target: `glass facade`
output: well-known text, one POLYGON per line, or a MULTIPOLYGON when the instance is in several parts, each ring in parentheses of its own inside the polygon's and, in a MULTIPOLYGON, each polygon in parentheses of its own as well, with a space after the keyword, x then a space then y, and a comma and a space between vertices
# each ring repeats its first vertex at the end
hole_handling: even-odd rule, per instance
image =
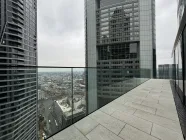
POLYGON ((156 39, 156 33, 155 16, 155 0, 139 0, 140 8, 140 68, 149 69, 153 70, 152 71, 152 77, 156 77, 156 39))
MULTIPOLYGON (((156 77, 156 46, 155 42, 156 37, 155 30, 155 0, 91 0, 85 0, 85 19, 86 33, 85 31, 86 39, 86 67, 97 67, 104 70, 100 71, 94 71, 93 73, 87 70, 87 81, 89 84, 89 88, 93 87, 97 87, 89 94, 93 97, 90 100, 96 109, 96 106, 101 107, 98 99, 99 97, 102 102, 104 97, 105 100, 115 99, 114 95, 115 93, 110 89, 112 88, 107 88, 97 91, 97 88, 99 89, 105 85, 112 85, 112 82, 127 80, 128 78, 132 78, 139 77, 145 75, 144 70, 149 70, 151 77, 156 77), (117 69, 109 72, 104 69, 117 69), (123 74, 123 70, 125 70, 127 74, 123 74), (144 71, 139 71, 139 69, 143 69, 144 71), (131 71, 127 71, 128 68, 131 71)), ((120 86, 115 86, 114 89, 120 95, 124 94, 123 89, 127 90, 131 86, 122 87, 122 83, 120 86)), ((92 107, 89 111, 95 111, 92 107)))
POLYGON ((180 24, 184 11, 184 7, 186 3, 186 0, 178 0, 178 4, 177 13, 178 21, 180 24))
POLYGON ((165 64, 163 65, 159 65, 158 68, 158 78, 161 79, 175 79, 175 64, 165 64))
POLYGON ((176 47, 174 51, 174 64, 176 65, 175 80, 176 89, 178 94, 179 94, 180 98, 184 104, 185 100, 184 89, 184 82, 183 77, 185 74, 185 70, 182 68, 184 68, 183 65, 184 67, 183 63, 184 59, 185 55, 184 57, 183 47, 184 47, 181 40, 180 40, 176 47))
POLYGON ((37 139, 37 71, 35 67, 37 64, 37 0, 1 0, 0 3, 0 140, 16 140, 37 139))
MULTIPOLYGON (((175 71, 175 79, 174 79, 176 90, 184 106, 186 105, 186 93, 185 88, 186 90, 185 83, 185 79, 186 71, 185 67, 186 59, 186 28, 184 27, 182 31, 179 34, 179 38, 176 42, 173 50, 174 62, 176 70, 175 71)), ((179 28, 182 28, 183 25, 182 25, 185 18, 184 13, 184 9, 186 2, 185 0, 179 0, 178 3, 178 12, 177 17, 178 15, 179 28)))

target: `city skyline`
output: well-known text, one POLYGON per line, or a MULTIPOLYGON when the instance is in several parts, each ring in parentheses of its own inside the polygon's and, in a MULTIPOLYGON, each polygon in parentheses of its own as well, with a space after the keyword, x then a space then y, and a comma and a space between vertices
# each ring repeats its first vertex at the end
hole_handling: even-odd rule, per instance
MULTIPOLYGON (((63 1, 54 0, 57 1, 51 4, 50 5, 49 1, 44 1, 40 0, 42 1, 38 1, 38 32, 39 48, 38 52, 39 56, 38 57, 39 65, 68 67, 72 66, 76 67, 85 67, 84 34, 84 0, 80 1, 77 3, 73 0, 67 1, 61 0, 63 1), (69 16, 68 17, 63 13, 68 12, 69 16), (49 8, 52 10, 49 12, 45 11, 49 8), (68 7, 70 4, 71 8, 69 10, 68 7), (49 30, 45 29, 50 26, 49 30), (58 41, 58 44, 54 43, 58 41), (52 46, 53 50, 50 50, 52 46)), ((166 63, 170 64, 172 63, 171 54, 172 49, 171 48, 176 35, 177 25, 177 14, 176 16, 177 10, 177 1, 173 0, 166 0, 162 1, 160 0, 156 0, 156 9, 157 45, 157 65, 166 63)))

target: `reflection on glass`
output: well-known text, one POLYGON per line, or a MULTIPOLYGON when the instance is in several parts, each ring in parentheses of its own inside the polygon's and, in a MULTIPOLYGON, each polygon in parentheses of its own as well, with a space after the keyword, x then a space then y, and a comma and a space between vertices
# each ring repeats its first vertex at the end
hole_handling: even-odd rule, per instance
MULTIPOLYGON (((183 34, 183 45, 184 43, 183 48, 183 58, 181 59, 186 60, 186 29, 185 27, 183 34)), ((183 68, 184 75, 183 79, 184 77, 184 82, 183 80, 184 84, 184 89, 186 89, 186 82, 185 79, 186 81, 186 70, 184 69, 183 68)), ((184 66, 186 66, 186 61, 184 61, 184 66)), ((185 91, 184 95, 185 94, 186 97, 186 90, 185 91)))
POLYGON ((179 87, 183 93, 183 78, 182 73, 183 75, 182 70, 182 51, 180 43, 178 47, 179 48, 178 52, 179 50, 179 59, 178 63, 179 61, 178 67, 178 71, 179 83, 179 87))
POLYGON ((85 70, 84 68, 74 68, 72 72, 73 78, 73 99, 72 103, 73 101, 72 107, 73 105, 73 123, 76 122, 82 118, 86 116, 86 91, 85 70))
POLYGON ((38 68, 38 111, 39 139, 42 140, 49 137, 71 125, 79 120, 83 118, 91 112, 90 110, 94 111, 107 104, 131 90, 142 83, 146 81, 150 78, 150 70, 128 69, 124 69, 118 68, 112 69, 106 68, 102 69, 96 68, 38 68), (89 76, 87 77, 88 73, 96 73, 98 78, 89 76), (91 81, 87 82, 87 78, 91 79, 91 81))
POLYGON ((39 68, 38 71, 38 100, 39 130, 39 137, 40 139, 49 137, 50 136, 68 126, 73 123, 72 122, 72 80, 71 69, 64 68, 60 69, 48 68, 39 68))

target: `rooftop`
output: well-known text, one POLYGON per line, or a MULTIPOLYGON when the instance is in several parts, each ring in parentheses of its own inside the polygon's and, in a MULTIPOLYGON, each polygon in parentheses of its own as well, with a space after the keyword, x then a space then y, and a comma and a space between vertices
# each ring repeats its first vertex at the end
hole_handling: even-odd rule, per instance
POLYGON ((151 79, 117 99, 86 117, 73 125, 53 136, 48 140, 183 140, 183 138, 179 121, 174 101, 170 84, 169 80, 157 80, 151 79))

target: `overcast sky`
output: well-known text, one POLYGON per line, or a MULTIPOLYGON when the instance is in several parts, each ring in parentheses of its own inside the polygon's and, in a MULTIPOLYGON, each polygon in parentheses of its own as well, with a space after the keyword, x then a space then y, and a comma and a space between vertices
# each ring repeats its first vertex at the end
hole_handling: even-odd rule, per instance
MULTIPOLYGON (((84 67, 85 63, 84 26, 84 0, 51 0, 38 0, 38 56, 39 66, 44 66, 77 67, 84 67)), ((172 63, 171 55, 172 49, 176 35, 177 29, 177 13, 176 15, 177 7, 177 0, 156 0, 156 35, 157 57, 157 63, 159 64, 168 63, 172 63)))

